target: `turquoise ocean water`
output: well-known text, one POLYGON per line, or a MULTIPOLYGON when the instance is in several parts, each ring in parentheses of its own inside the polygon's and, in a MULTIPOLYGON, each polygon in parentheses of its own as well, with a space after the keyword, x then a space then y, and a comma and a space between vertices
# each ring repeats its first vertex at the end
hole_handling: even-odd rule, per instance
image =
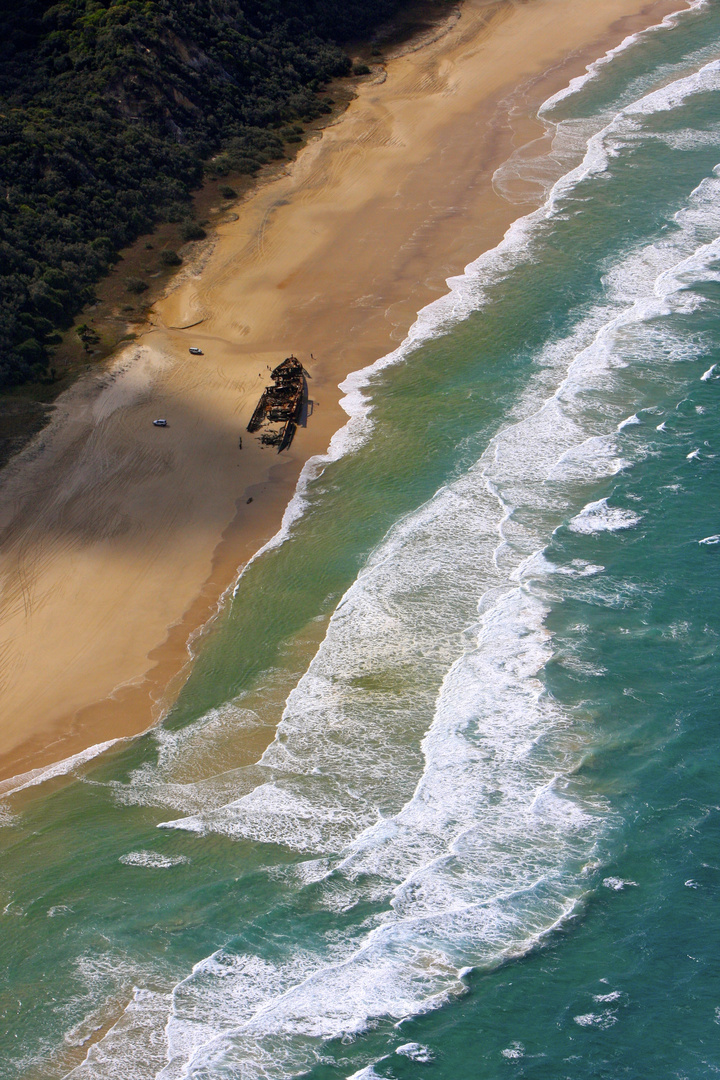
POLYGON ((0 1078, 94 1080, 238 1080, 420 1078, 428 1080, 698 1078, 720 1074, 720 573, 720 4, 710 1, 625 42, 540 110, 554 141, 550 155, 518 152, 496 174, 497 188, 513 201, 530 185, 543 202, 456 280, 448 296, 424 312, 401 349, 345 383, 350 420, 323 460, 310 465, 276 542, 247 567, 202 646, 182 698, 159 728, 0 801, 0 1078))

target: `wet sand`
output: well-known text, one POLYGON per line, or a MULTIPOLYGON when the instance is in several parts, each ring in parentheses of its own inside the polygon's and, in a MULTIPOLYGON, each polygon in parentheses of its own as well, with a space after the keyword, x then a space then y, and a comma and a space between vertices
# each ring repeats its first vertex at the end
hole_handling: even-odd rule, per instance
POLYGON ((359 84, 357 97, 339 120, 306 146, 285 173, 263 184, 237 207, 238 220, 220 226, 213 252, 198 275, 189 274, 154 310, 148 331, 101 374, 88 376, 60 398, 53 422, 0 476, 0 780, 60 760, 93 744, 143 731, 162 714, 188 671, 188 639, 207 621, 242 564, 276 532, 305 460, 326 450, 332 433, 345 422, 338 387, 344 376, 384 355, 403 339, 418 310, 446 291, 445 280, 498 241, 509 224, 532 205, 511 205, 492 191, 492 173, 515 149, 543 133, 532 117, 537 105, 626 35, 657 21, 679 4, 603 0, 589 7, 570 0, 490 4, 467 0, 436 37, 386 62, 385 71, 359 84), (309 369, 310 415, 288 451, 278 455, 244 430, 272 366, 293 351, 309 369), (160 415, 169 421, 164 430, 151 424, 160 415), (204 356, 190 357, 189 346, 200 346, 204 356))

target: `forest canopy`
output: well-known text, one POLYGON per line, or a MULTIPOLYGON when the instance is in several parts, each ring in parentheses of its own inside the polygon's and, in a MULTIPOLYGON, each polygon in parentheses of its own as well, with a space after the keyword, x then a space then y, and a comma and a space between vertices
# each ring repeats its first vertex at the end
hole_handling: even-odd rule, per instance
POLYGON ((5 0, 0 15, 0 176, 4 198, 0 199, 0 389, 44 374, 50 347, 94 294, 93 285, 115 260, 118 251, 161 220, 182 220, 188 213, 189 193, 200 184, 204 168, 252 174, 282 153, 291 123, 311 121, 330 108, 317 94, 328 80, 351 69, 341 43, 367 35, 400 6, 401 0, 59 0, 5 0))

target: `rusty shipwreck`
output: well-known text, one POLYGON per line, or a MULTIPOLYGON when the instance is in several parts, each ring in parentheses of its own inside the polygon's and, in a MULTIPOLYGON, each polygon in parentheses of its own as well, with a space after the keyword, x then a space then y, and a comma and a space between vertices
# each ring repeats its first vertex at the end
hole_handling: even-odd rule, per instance
POLYGON ((279 452, 289 447, 301 418, 306 392, 306 385, 303 366, 299 360, 292 355, 280 363, 270 374, 274 384, 266 387, 253 413, 247 429, 251 434, 264 428, 260 440, 266 445, 277 446, 279 452))

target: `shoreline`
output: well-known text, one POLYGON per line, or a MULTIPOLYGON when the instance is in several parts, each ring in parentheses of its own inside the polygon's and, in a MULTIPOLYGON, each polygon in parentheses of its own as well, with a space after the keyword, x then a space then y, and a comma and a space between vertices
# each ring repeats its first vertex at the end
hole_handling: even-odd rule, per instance
POLYGON ((499 241, 509 225, 536 205, 506 203, 492 189, 492 173, 513 151, 544 132, 531 111, 626 36, 658 22, 678 5, 607 0, 590 14, 575 12, 571 0, 547 0, 534 6, 466 0, 448 30, 387 61, 384 76, 361 84, 348 110, 305 147, 284 174, 266 181, 236 207, 238 220, 220 226, 199 278, 189 274, 154 308, 150 328, 101 375, 82 381, 61 397, 56 421, 12 463, 2 481, 7 500, 0 512, 3 638, 0 642, 0 703, 6 722, 0 735, 0 781, 47 765, 109 740, 140 734, 159 718, 181 686, 189 665, 188 642, 198 638, 244 564, 276 533, 305 462, 326 452, 330 439, 347 421, 337 383, 395 349, 426 304, 447 292, 446 280, 499 241), (282 460, 243 431, 265 380, 267 368, 293 351, 310 367, 313 414, 282 460), (153 429, 151 417, 168 414, 169 429, 153 429), (187 359, 189 345, 203 347, 204 357, 187 359))

